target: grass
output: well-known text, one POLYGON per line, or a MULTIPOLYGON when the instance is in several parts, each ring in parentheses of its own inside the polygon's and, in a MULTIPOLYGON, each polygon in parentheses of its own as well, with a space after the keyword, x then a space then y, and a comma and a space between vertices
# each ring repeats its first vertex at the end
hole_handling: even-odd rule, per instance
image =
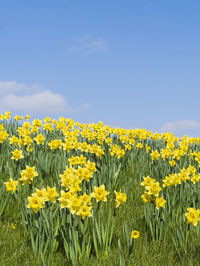
MULTIPOLYGON (((119 265, 119 249, 117 245, 117 239, 122 237, 122 233, 121 229, 124 221, 133 221, 136 229, 140 230, 141 238, 134 240, 133 257, 132 255, 131 265, 200 265, 200 244, 197 244, 198 239, 190 239, 187 252, 188 253, 179 258, 170 240, 159 243, 155 241, 152 241, 150 234, 148 234, 148 229, 145 225, 143 210, 143 204, 141 200, 141 191, 133 189, 134 185, 133 184, 132 191, 133 192, 126 205, 117 210, 117 228, 116 233, 118 234, 114 236, 114 244, 110 253, 108 256, 102 255, 98 260, 94 255, 89 259, 85 258, 78 264, 82 266, 91 265, 106 266, 119 265)), ((20 210, 20 206, 15 202, 14 198, 10 198, 9 204, 4 215, 1 220, 0 225, 0 248, 1 252, 0 259, 0 265, 35 265, 34 258, 31 247, 30 239, 29 235, 21 223, 20 210), (11 223, 15 223, 16 229, 11 228, 11 223)), ((60 250, 55 254, 51 265, 69 265, 62 253, 62 246, 60 250)), ((127 179, 134 175, 133 174, 130 169, 123 178, 127 179)), ((139 183, 135 180, 134 184, 136 187, 139 183)))

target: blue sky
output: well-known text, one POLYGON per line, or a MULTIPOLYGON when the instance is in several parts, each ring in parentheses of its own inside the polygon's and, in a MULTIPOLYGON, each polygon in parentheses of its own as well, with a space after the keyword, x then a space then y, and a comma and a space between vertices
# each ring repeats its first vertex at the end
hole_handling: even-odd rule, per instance
POLYGON ((166 131, 171 131, 178 135, 188 134, 192 136, 200 136, 199 102, 200 94, 200 30, 200 1, 169 0, 165 1, 152 0, 108 1, 81 0, 73 1, 62 0, 56 1, 47 0, 13 1, 0 1, 0 113, 10 109, 15 114, 22 114, 29 113, 33 116, 43 118, 48 115, 55 117, 63 116, 72 118, 81 122, 97 122, 101 120, 114 127, 135 128, 139 127, 161 132, 166 131))

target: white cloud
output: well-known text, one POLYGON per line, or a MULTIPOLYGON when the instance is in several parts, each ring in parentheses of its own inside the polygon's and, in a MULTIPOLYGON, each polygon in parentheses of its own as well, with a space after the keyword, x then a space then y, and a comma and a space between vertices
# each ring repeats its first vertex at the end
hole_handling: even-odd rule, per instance
POLYGON ((187 131, 196 130, 200 130, 200 123, 192 120, 181 120, 183 121, 172 122, 168 122, 164 124, 161 128, 161 130, 167 132, 167 131, 174 132, 187 131))
POLYGON ((0 81, 0 92, 1 94, 11 92, 17 92, 25 90, 26 86, 27 88, 26 84, 22 83, 18 83, 15 81, 0 81))
POLYGON ((68 48, 68 51, 72 53, 76 52, 80 52, 84 55, 88 55, 93 54, 99 52, 104 52, 108 50, 108 42, 101 38, 93 39, 92 40, 90 36, 85 37, 87 38, 82 38, 79 44, 73 46, 68 48))
POLYGON ((57 112, 63 112, 65 111, 70 112, 70 110, 67 106, 66 101, 61 95, 52 93, 53 92, 47 91, 43 91, 43 92, 30 95, 20 96, 16 96, 18 95, 11 94, 5 97, 2 102, 3 106, 5 106, 10 110, 15 110, 21 112, 23 112, 27 110, 27 112, 31 113, 35 113, 36 112, 42 114, 52 113, 57 112))
POLYGON ((38 115, 44 116, 51 115, 57 115, 64 116, 76 112, 83 111, 88 108, 88 104, 83 104, 79 107, 73 108, 68 104, 66 98, 60 94, 52 92, 43 88, 41 85, 37 84, 30 86, 24 83, 19 83, 15 81, 0 81, 0 96, 1 94, 0 103, 0 111, 4 112, 8 110, 15 114, 29 114, 33 116, 38 115))
POLYGON ((30 86, 26 85, 28 84, 18 82, 16 81, 0 81, 0 94, 1 96, 9 93, 21 93, 19 92, 28 93, 38 92, 40 91, 45 89, 40 85, 38 84, 34 84, 30 86))

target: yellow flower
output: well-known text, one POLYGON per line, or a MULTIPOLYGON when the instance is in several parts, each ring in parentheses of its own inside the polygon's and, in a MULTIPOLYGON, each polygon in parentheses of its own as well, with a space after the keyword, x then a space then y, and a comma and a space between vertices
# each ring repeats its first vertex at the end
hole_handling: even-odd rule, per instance
POLYGON ((39 128, 37 126, 33 126, 31 130, 33 133, 34 134, 38 133, 39 132, 39 128))
POLYGON ((0 143, 3 143, 7 138, 9 136, 7 132, 5 131, 7 130, 2 130, 4 131, 0 131, 0 143))
POLYGON ((30 136, 26 136, 23 138, 24 144, 25 145, 30 145, 33 141, 31 137, 30 136))
POLYGON ((74 165, 79 164, 79 161, 77 156, 74 156, 68 159, 68 160, 70 164, 70 165, 74 165))
POLYGON ((88 159, 82 155, 79 157, 78 156, 78 160, 80 165, 84 165, 86 163, 86 159, 88 159))
POLYGON ((35 119, 32 121, 32 125, 37 127, 41 127, 42 125, 42 121, 38 119, 35 119))
POLYGON ((174 160, 170 160, 169 163, 172 167, 176 165, 176 161, 174 160))
POLYGON ((70 192, 66 192, 62 190, 61 191, 61 197, 58 199, 61 203, 61 208, 67 208, 65 207, 69 208, 70 207, 70 203, 72 199, 72 194, 70 192))
POLYGON ((131 145, 130 144, 126 144, 125 146, 125 150, 131 150, 131 145))
POLYGON ((77 212, 76 215, 79 215, 83 218, 81 219, 86 219, 84 218, 88 216, 89 217, 91 217, 92 216, 91 211, 92 207, 91 206, 83 205, 82 205, 77 212))
POLYGON ((59 148, 60 149, 61 148, 63 144, 61 140, 57 139, 58 140, 52 140, 48 143, 48 147, 49 145, 52 150, 59 148))
POLYGON ((85 192, 81 197, 80 195, 80 199, 83 205, 91 205, 91 196, 86 194, 85 192))
POLYGON ((145 147, 147 152, 151 150, 151 147, 146 144, 145 147))
POLYGON ((23 153, 23 151, 16 149, 12 152, 13 157, 12 155, 11 159, 14 159, 18 161, 20 159, 24 158, 23 153))
POLYGON ((197 171, 197 170, 194 166, 190 165, 189 166, 187 169, 189 173, 189 175, 194 175, 197 171))
POLYGON ((96 170, 96 168, 95 163, 93 163, 89 161, 88 161, 86 165, 86 168, 91 172, 95 172, 96 170))
POLYGON ((145 186, 145 187, 149 186, 156 181, 154 180, 156 179, 153 179, 148 176, 147 177, 143 177, 144 181, 142 183, 141 181, 141 186, 145 186))
POLYGON ((198 222, 199 220, 200 222, 200 210, 198 210, 195 208, 187 208, 187 213, 185 215, 187 219, 187 223, 191 223, 195 226, 197 226, 198 222))
POLYGON ((125 202, 126 202, 127 198, 127 195, 125 193, 121 193, 121 189, 120 192, 114 191, 116 198, 116 208, 120 206, 119 205, 125 202))
POLYGON ((88 183, 93 174, 93 172, 90 172, 87 168, 83 168, 82 173, 82 179, 85 179, 88 183))
POLYGON ((56 201, 56 196, 57 198, 58 194, 55 187, 49 188, 51 187, 47 186, 47 190, 46 195, 49 201, 54 202, 56 201))
POLYGON ((135 239, 139 238, 140 236, 140 232, 135 230, 131 232, 131 237, 135 239))
POLYGON ((98 201, 102 201, 106 202, 107 200, 106 196, 110 193, 109 192, 105 190, 105 186, 104 184, 98 187, 94 186, 94 192, 90 194, 92 195, 89 196, 96 198, 97 203, 98 201))
POLYGON ((13 223, 11 223, 10 226, 11 229, 15 230, 16 229, 16 225, 13 223))
POLYGON ((47 193, 46 188, 43 188, 40 190, 36 188, 36 192, 33 194, 31 195, 36 195, 42 199, 44 201, 42 202, 48 201, 47 193))
POLYGON ((160 155, 158 151, 156 150, 152 151, 151 154, 152 160, 158 160, 158 159, 160 155))
POLYGON ((29 208, 33 209, 33 210, 36 214, 39 210, 39 209, 44 207, 43 204, 43 200, 39 197, 35 195, 34 196, 30 196, 28 197, 29 203, 27 206, 27 208, 29 208))
POLYGON ((158 182, 155 182, 153 183, 149 186, 145 187, 148 191, 149 194, 151 195, 151 194, 157 197, 158 197, 159 193, 162 189, 159 184, 158 182))
POLYGON ((144 203, 149 203, 153 201, 153 199, 152 195, 148 194, 148 192, 146 192, 140 197, 143 199, 144 203))
POLYGON ((15 115, 14 119, 16 120, 14 121, 19 121, 20 119, 20 115, 15 115))
MULTIPOLYGON (((26 128, 24 129, 29 130, 31 128, 31 124, 28 122, 24 122, 23 124, 23 128, 26 128)), ((30 135, 30 130, 29 133, 30 135)))
POLYGON ((157 198, 156 199, 156 207, 159 211, 160 207, 164 207, 164 206, 166 202, 166 200, 165 200, 161 197, 157 198))
POLYGON ((11 195, 12 194, 17 190, 18 181, 14 181, 11 177, 9 181, 4 183, 6 186, 6 191, 11 191, 11 195))
POLYGON ((45 123, 48 123, 52 120, 51 119, 50 117, 46 117, 44 120, 45 123))
POLYGON ((44 144, 45 137, 41 134, 37 135, 34 139, 38 145, 40 144, 44 144))
POLYGON ((70 212, 73 214, 75 214, 79 209, 81 205, 82 204, 80 199, 77 197, 73 197, 70 202, 69 204, 70 212))
POLYGON ((6 111, 5 114, 5 119, 8 119, 6 120, 10 119, 11 113, 10 111, 6 111))
POLYGON ((143 148, 143 144, 142 143, 138 143, 136 146, 137 149, 142 149, 143 148))
POLYGON ((172 178, 170 174, 168 177, 167 175, 163 181, 163 187, 168 187, 169 188, 173 185, 172 180, 172 178))
POLYGON ((0 124, 0 131, 6 130, 5 129, 3 124, 0 124))
POLYGON ((34 177, 38 176, 38 174, 35 170, 35 167, 32 167, 26 166, 26 169, 21 171, 21 178, 18 180, 21 180, 23 183, 23 185, 27 183, 30 184, 31 182, 34 178, 34 177))
POLYGON ((171 174, 171 181, 172 185, 177 186, 179 184, 181 184, 181 178, 180 174, 171 174))
POLYGON ((191 181, 193 182, 194 185, 197 181, 198 183, 200 179, 200 174, 196 175, 194 175, 191 177, 191 181))
POLYGON ((63 149, 67 151, 68 153, 72 148, 73 150, 73 144, 71 140, 65 140, 65 142, 63 144, 63 149))

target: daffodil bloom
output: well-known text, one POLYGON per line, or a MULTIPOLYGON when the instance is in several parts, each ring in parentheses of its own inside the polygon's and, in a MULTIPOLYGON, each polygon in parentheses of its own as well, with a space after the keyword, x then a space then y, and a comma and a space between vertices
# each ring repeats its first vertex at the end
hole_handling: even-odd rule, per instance
POLYGON ((44 144, 45 137, 41 134, 37 135, 34 139, 38 145, 40 144, 44 144))
POLYGON ((83 168, 82 173, 82 179, 85 179, 88 183, 92 177, 93 173, 94 172, 89 171, 87 168, 83 168))
POLYGON ((61 148, 63 144, 61 140, 57 139, 58 140, 52 140, 48 143, 48 147, 49 145, 52 150, 59 148, 57 149, 61 149, 61 148))
POLYGON ((163 187, 168 187, 169 188, 173 185, 171 176, 169 175, 168 177, 167 175, 163 181, 163 187))
POLYGON ((164 207, 164 206, 166 202, 166 200, 165 200, 161 197, 157 198, 156 199, 156 207, 159 211, 160 207, 164 207))
POLYGON ((82 205, 77 212, 76 215, 78 215, 82 217, 82 219, 85 219, 85 217, 91 217, 92 215, 91 211, 92 207, 91 206, 83 205, 82 205))
POLYGON ((98 187, 94 186, 94 192, 90 194, 92 195, 89 195, 95 198, 98 203, 98 201, 102 201, 106 202, 107 200, 106 196, 110 193, 109 192, 105 190, 105 186, 104 184, 98 187))
POLYGON ((31 130, 33 133, 33 134, 37 134, 39 132, 39 128, 37 126, 33 126, 31 130))
POLYGON ((11 223, 10 228, 14 230, 16 229, 16 225, 13 223, 11 223))
POLYGON ((79 209, 81 205, 82 204, 80 199, 77 197, 73 197, 70 202, 69 204, 70 212, 73 214, 75 214, 79 209))
POLYGON ((77 156, 74 156, 68 159, 68 160, 70 164, 70 165, 74 165, 79 164, 79 161, 77 156))
POLYGON ((172 167, 176 165, 176 161, 174 160, 170 160, 169 163, 172 167))
POLYGON ((19 121, 20 119, 20 115, 15 115, 14 119, 16 120, 14 121, 19 121))
POLYGON ((48 123, 52 120, 51 119, 50 117, 46 117, 44 120, 45 123, 48 123))
POLYGON ((152 160, 158 160, 160 155, 158 151, 156 150, 155 150, 151 152, 151 156, 152 160))
POLYGON ((41 127, 42 125, 42 121, 39 119, 34 119, 32 122, 33 127, 34 126, 41 127))
POLYGON ((17 144, 19 139, 17 139, 19 138, 13 135, 10 139, 9 137, 10 144, 17 144))
POLYGON ((61 208, 67 208, 65 207, 69 208, 70 207, 70 203, 72 199, 73 196, 72 195, 70 192, 66 192, 62 190, 61 191, 61 197, 58 199, 61 203, 61 208))
POLYGON ((43 200, 39 197, 36 195, 32 196, 30 196, 28 197, 29 203, 27 206, 27 208, 29 208, 33 209, 33 210, 36 214, 39 210, 40 209, 44 207, 43 202, 43 200))
POLYGON ((148 177, 143 177, 144 181, 142 183, 141 181, 141 186, 146 186, 144 187, 149 186, 156 181, 155 180, 155 179, 150 178, 152 177, 146 176, 148 177))
POLYGON ((179 174, 172 174, 171 177, 171 181, 172 185, 176 186, 180 184, 181 184, 182 180, 181 179, 181 175, 179 174))
POLYGON ((96 170, 96 168, 95 163, 93 163, 89 161, 88 161, 86 165, 86 168, 91 172, 95 172, 96 170))
POLYGON ((151 147, 146 144, 145 147, 145 148, 147 152, 151 150, 151 147))
POLYGON ((194 175, 197 171, 197 170, 194 166, 190 165, 189 166, 187 169, 187 170, 189 174, 190 175, 194 175))
POLYGON ((42 202, 48 201, 47 193, 46 188, 43 188, 40 190, 36 188, 36 192, 33 194, 36 195, 42 199, 44 201, 42 202))
POLYGON ((185 215, 187 219, 187 223, 191 223, 195 226, 197 226, 198 222, 199 220, 200 222, 200 210, 198 210, 195 208, 187 208, 187 213, 185 215))
POLYGON ((78 156, 78 160, 80 165, 84 165, 86 163, 86 159, 88 159, 82 155, 79 157, 78 156))
POLYGON ((9 136, 6 130, 2 130, 4 131, 0 131, 0 143, 4 143, 2 142, 6 141, 7 137, 9 136))
POLYGON ((55 187, 49 188, 51 187, 47 186, 47 190, 46 195, 49 201, 54 202, 56 202, 56 198, 59 194, 57 192, 55 187))
POLYGON ((32 167, 26 166, 26 169, 21 171, 21 178, 18 180, 21 180, 23 183, 23 185, 27 183, 30 184, 31 182, 34 178, 34 177, 38 176, 38 174, 35 170, 35 167, 32 167))
POLYGON ((193 182, 194 185, 197 181, 198 183, 200 179, 200 174, 196 175, 193 175, 190 180, 193 182))
POLYGON ((140 232, 135 230, 131 232, 131 237, 134 239, 136 239, 140 237, 140 232))
POLYGON ((23 151, 16 149, 12 152, 12 153, 13 156, 10 158, 18 161, 20 159, 24 158, 23 153, 23 151))
POLYGON ((120 192, 114 191, 116 198, 116 208, 120 206, 120 204, 124 203, 124 201, 125 203, 127 199, 127 195, 125 193, 121 193, 121 189, 120 192))
POLYGON ((152 183, 150 186, 144 187, 148 190, 148 194, 153 195, 157 197, 158 197, 159 193, 162 189, 159 184, 158 182, 156 182, 152 183))
POLYGON ((143 148, 143 144, 142 143, 138 143, 136 146, 137 149, 142 149, 143 148))
POLYGON ((4 183, 6 186, 6 191, 10 191, 12 195, 17 189, 18 181, 16 180, 15 182, 11 177, 9 181, 4 183))
POLYGON ((153 199, 152 195, 148 194, 148 192, 146 192, 140 197, 143 199, 144 203, 149 203, 153 201, 153 199))

